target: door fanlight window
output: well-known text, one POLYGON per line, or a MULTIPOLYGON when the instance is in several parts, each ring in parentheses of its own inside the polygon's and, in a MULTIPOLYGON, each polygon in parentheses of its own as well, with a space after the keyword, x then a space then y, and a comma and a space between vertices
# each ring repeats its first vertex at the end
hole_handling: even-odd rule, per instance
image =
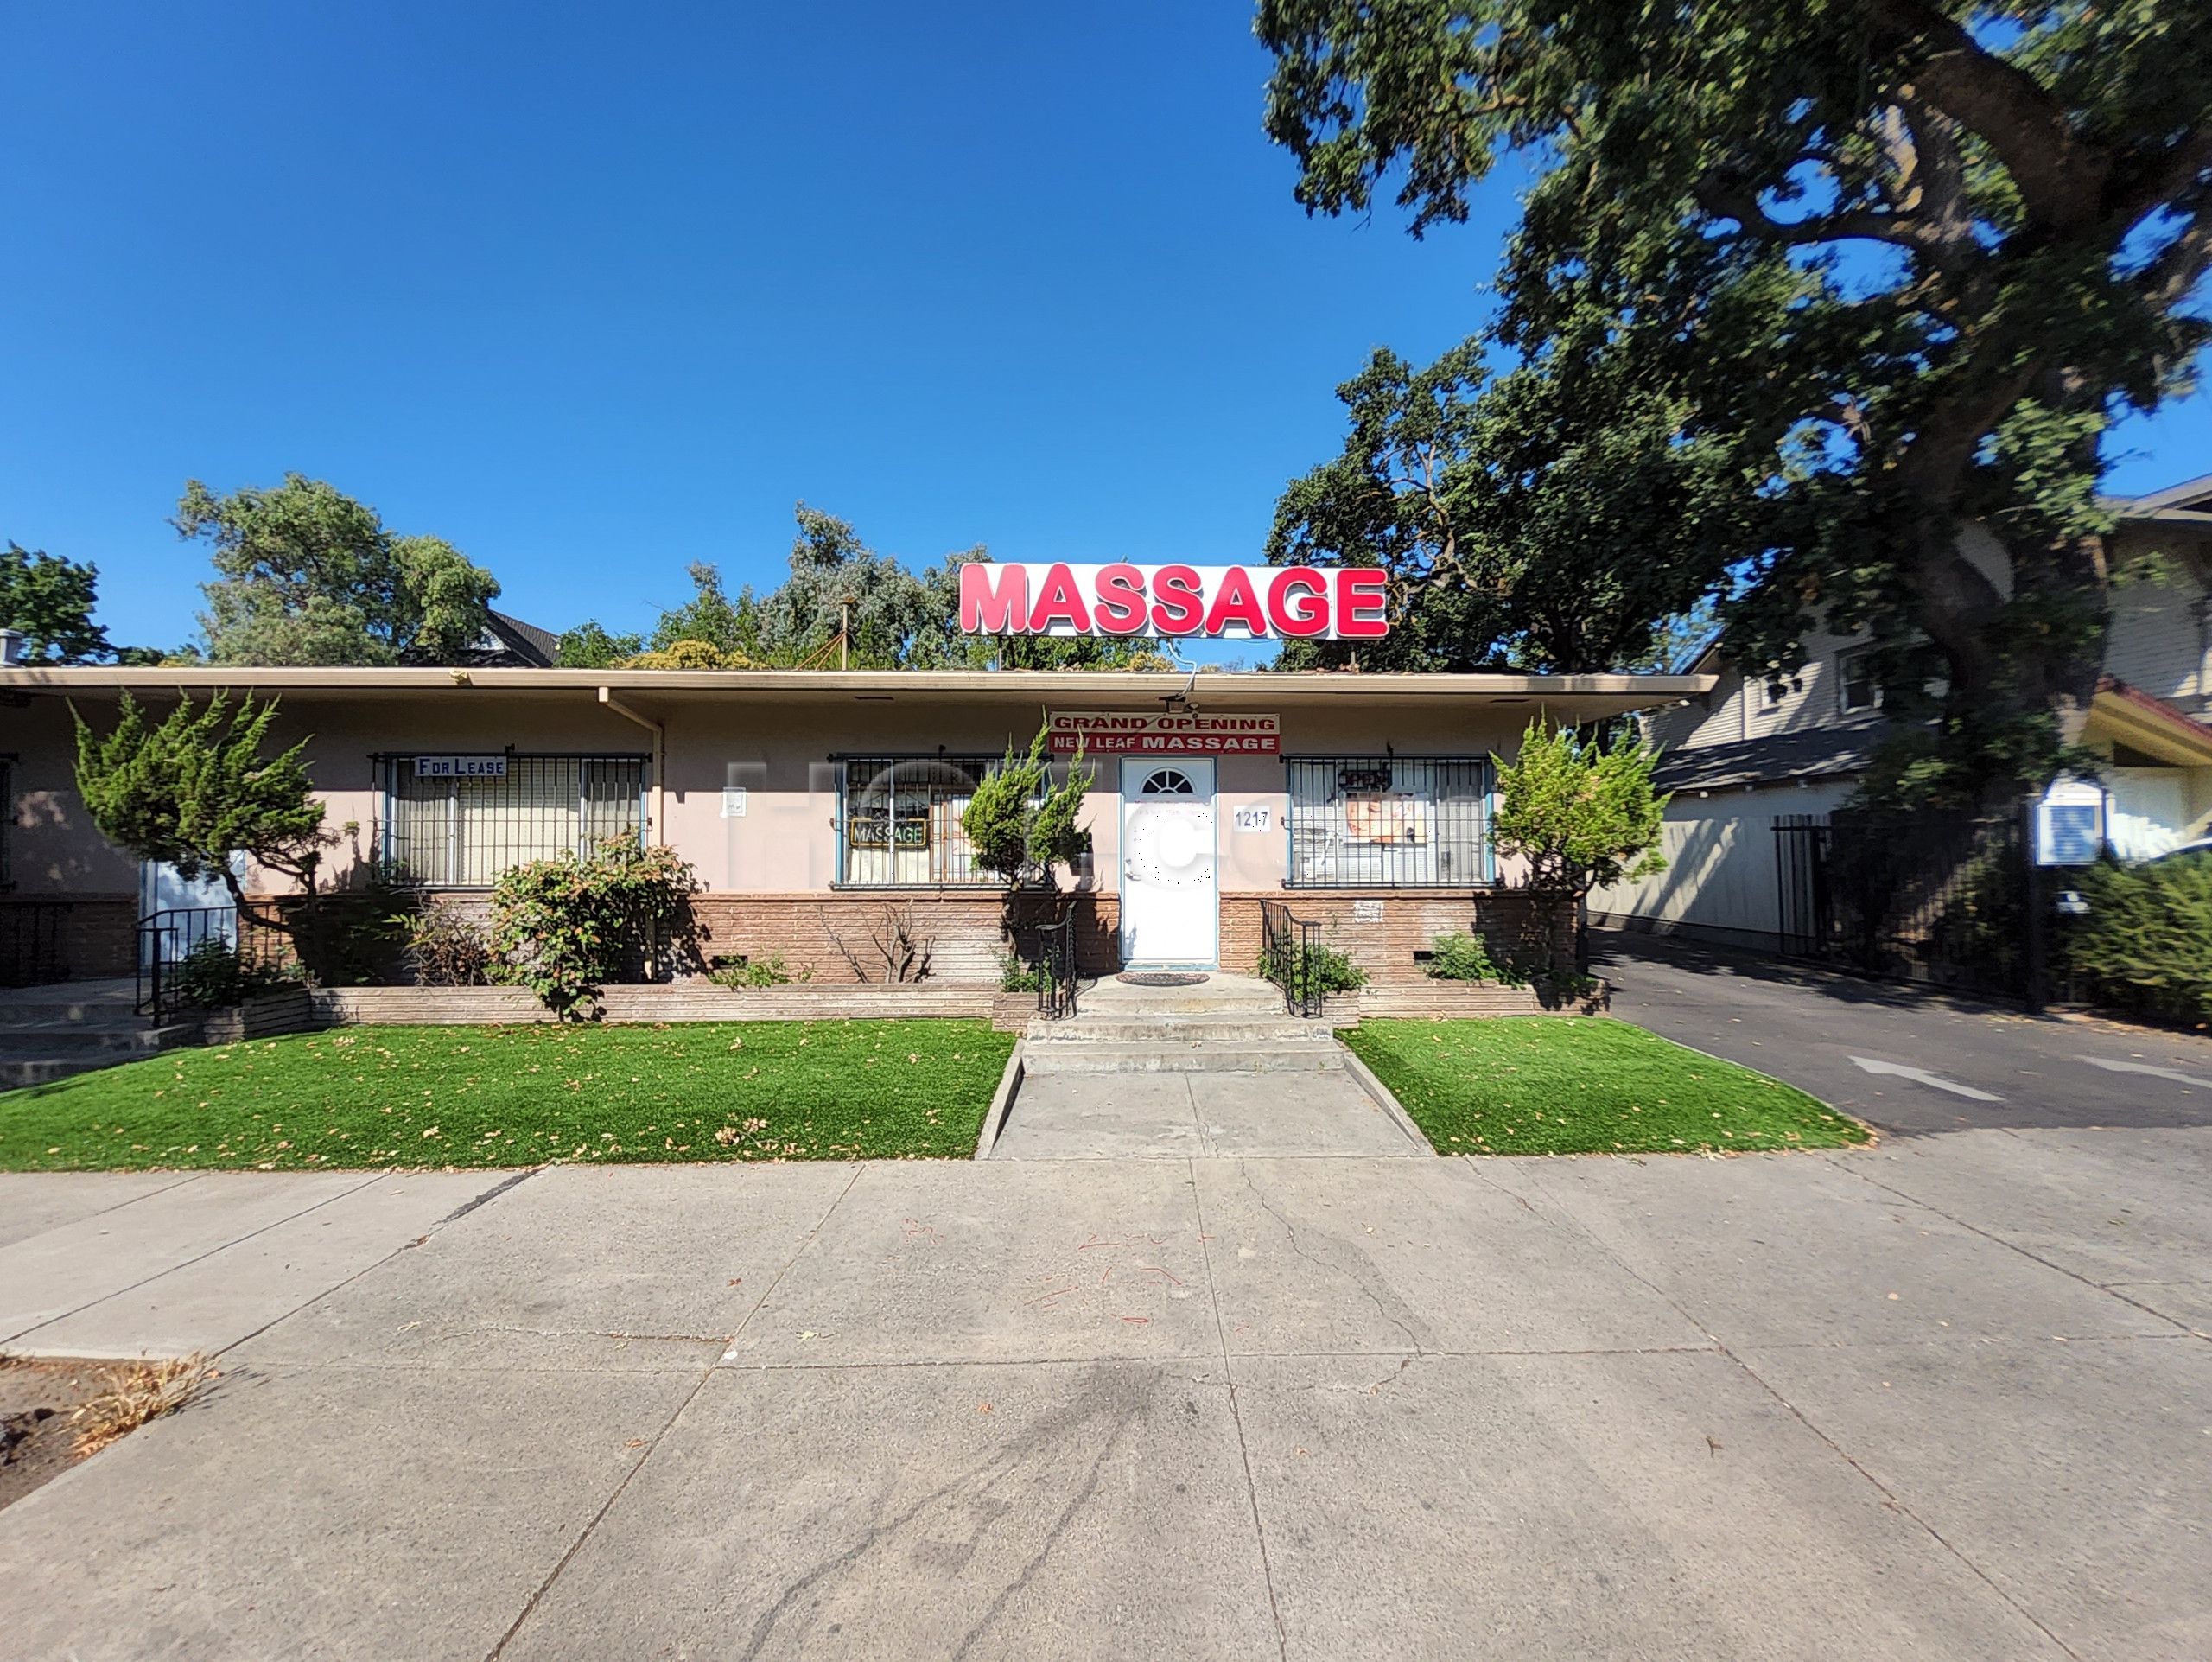
POLYGON ((1141 787, 1141 794, 1147 796, 1192 796, 1195 794, 1195 788, 1189 776, 1180 769, 1162 767, 1147 776, 1141 787))

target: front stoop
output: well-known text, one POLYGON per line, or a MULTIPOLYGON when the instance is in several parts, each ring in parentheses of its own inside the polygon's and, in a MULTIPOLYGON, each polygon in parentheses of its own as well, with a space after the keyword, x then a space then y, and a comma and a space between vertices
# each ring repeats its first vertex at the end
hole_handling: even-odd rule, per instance
POLYGON ((1353 1069, 1327 1018, 1288 1016, 1279 988, 1251 977, 1214 975, 1198 986, 1156 989, 1105 980, 1082 989, 1073 1017, 1031 1020, 979 1146, 979 1156, 995 1158, 1185 1157, 1189 1156, 1409 1155, 1432 1152, 1394 1103, 1383 1104, 1353 1069))
POLYGON ((1029 1075, 1177 1073, 1319 1073, 1339 1068, 1342 1056, 1327 1021, 1295 1018, 1286 1014, 1281 992, 1274 984, 1251 977, 1213 975, 1198 986, 1155 989, 1104 979, 1080 994, 1077 1015, 1059 1020, 1034 1017, 1027 1029, 1025 1068, 1029 1075))
POLYGON ((159 1053, 176 1046, 199 1042, 201 1032, 196 1020, 152 1026, 138 1017, 131 996, 117 994, 101 985, 82 988, 62 984, 13 990, 0 998, 0 1090, 45 1084, 159 1053))

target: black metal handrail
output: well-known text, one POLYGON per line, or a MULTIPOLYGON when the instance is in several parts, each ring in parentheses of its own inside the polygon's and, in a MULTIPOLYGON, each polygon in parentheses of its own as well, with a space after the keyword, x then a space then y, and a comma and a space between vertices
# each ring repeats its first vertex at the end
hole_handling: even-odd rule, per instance
POLYGON ((162 909, 141 918, 137 923, 137 1010, 140 1016, 160 1021, 180 1008, 180 992, 175 967, 211 939, 224 942, 236 951, 240 939, 238 908, 233 906, 162 909))
POLYGON ((1038 1009, 1049 1020, 1077 1014, 1078 980, 1077 954, 1076 915, 1072 909, 1057 922, 1040 927, 1037 932, 1038 1009))
POLYGON ((1296 918, 1282 902, 1265 901, 1262 903, 1262 946, 1259 968, 1262 975, 1283 990, 1287 1013, 1307 1020, 1321 1015, 1324 997, 1319 983, 1318 950, 1321 943, 1321 925, 1317 921, 1296 918))
POLYGON ((0 986, 28 986, 62 981, 71 977, 66 923, 73 907, 72 901, 0 899, 0 986))

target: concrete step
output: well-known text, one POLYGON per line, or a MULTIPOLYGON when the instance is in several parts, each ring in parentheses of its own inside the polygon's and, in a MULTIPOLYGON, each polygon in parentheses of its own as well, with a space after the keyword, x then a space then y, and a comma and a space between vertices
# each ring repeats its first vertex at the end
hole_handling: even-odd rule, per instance
POLYGON ((67 1026, 130 1024, 137 1019, 133 1001, 110 999, 89 1000, 63 997, 37 997, 35 990, 12 994, 0 1006, 0 1030, 29 1028, 44 1028, 67 1026))
POLYGON ((1332 1042, 1299 1041, 1267 1044, 1213 1045, 1199 1048, 1122 1045, 1046 1045, 1024 1048, 1024 1075, 1144 1073, 1322 1073, 1341 1070, 1343 1053, 1332 1042))
POLYGON ((199 1041, 202 1034, 199 1022, 151 1027, 141 1025, 60 1025, 40 1028, 0 1027, 0 1055, 20 1058, 28 1054, 59 1056, 85 1054, 148 1054, 199 1041))
POLYGON ((1286 1003, 1280 991, 1262 984, 1173 989, 1138 988, 1118 983, 1103 982, 1080 993, 1077 1007, 1082 1013, 1118 1017, 1222 1015, 1282 1015, 1286 1003))
POLYGON ((1026 1035, 1033 1046, 1096 1045, 1155 1045, 1171 1047, 1211 1045, 1247 1045, 1330 1040, 1333 1030, 1326 1022, 1287 1019, 1277 1012, 1269 1016, 1210 1013, 1203 1016, 1144 1016, 1116 1014, 1110 1016, 1088 1014, 1060 1020, 1033 1019, 1026 1035))
POLYGON ((112 1066, 130 1059, 127 1054, 95 1053, 64 1057, 35 1057, 0 1055, 0 1090, 8 1090, 48 1083, 112 1066))

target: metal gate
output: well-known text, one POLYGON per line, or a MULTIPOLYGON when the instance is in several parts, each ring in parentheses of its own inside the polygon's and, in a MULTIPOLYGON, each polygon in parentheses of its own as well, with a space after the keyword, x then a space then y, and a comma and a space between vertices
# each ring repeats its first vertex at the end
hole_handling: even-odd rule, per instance
POLYGON ((2033 943, 2049 933, 2048 903, 2030 879, 2018 818, 1921 812, 1903 814, 1853 811, 1828 816, 1783 816, 1776 818, 1779 946, 1786 955, 1821 959, 1866 975, 2011 996, 2031 993, 2033 943))
POLYGON ((1826 859, 1831 828, 1826 816, 1789 815, 1776 817, 1772 824, 1777 841, 1776 857, 1778 886, 1777 925, 1779 951, 1785 956, 1811 958, 1826 957, 1833 925, 1827 881, 1826 859))

